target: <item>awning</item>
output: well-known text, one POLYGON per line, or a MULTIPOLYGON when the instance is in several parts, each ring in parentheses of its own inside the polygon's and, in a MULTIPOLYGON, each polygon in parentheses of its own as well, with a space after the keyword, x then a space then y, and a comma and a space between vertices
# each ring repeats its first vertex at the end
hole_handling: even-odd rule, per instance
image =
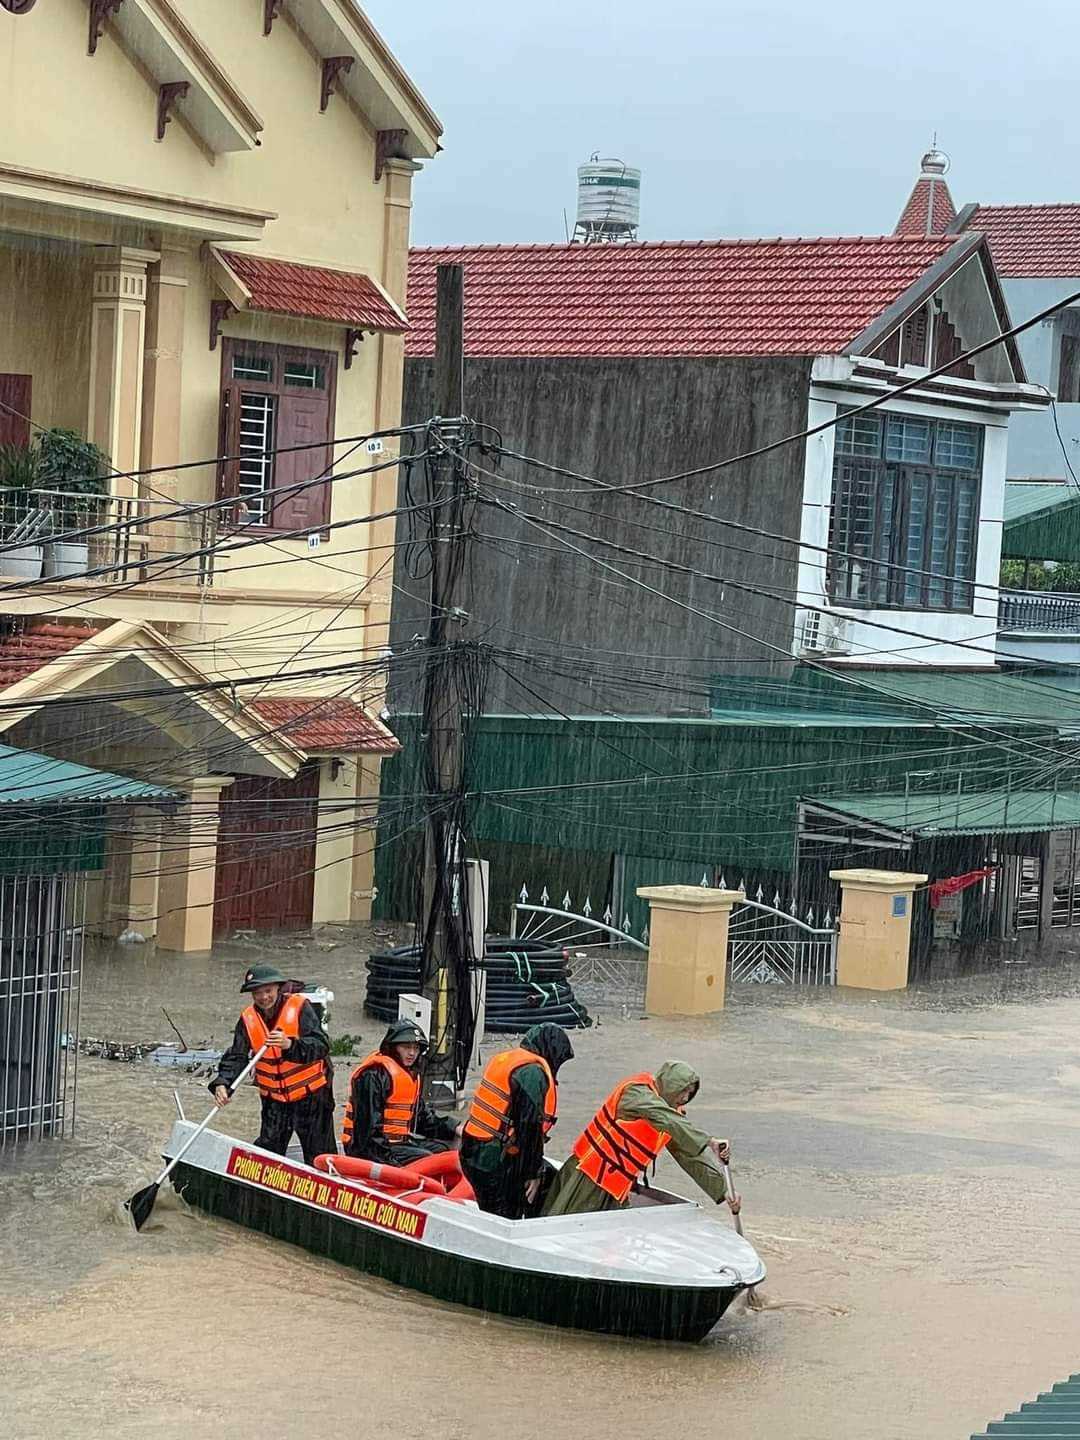
POLYGON ((270 697, 253 701, 251 707, 267 727, 309 754, 342 754, 357 753, 387 755, 396 753, 401 749, 400 742, 384 724, 369 713, 359 702, 346 697, 270 697))
POLYGON ((183 798, 178 792, 140 780, 58 759, 32 751, 0 745, 0 806, 38 808, 43 806, 83 804, 121 801, 164 804, 178 802, 183 798))
POLYGON ((404 313, 374 279, 362 272, 339 270, 211 247, 217 283, 234 309, 278 314, 297 318, 340 324, 356 331, 402 333, 409 328, 404 313))
POLYGON ((1080 790, 993 790, 958 794, 938 793, 887 793, 814 798, 803 803, 804 812, 819 819, 834 820, 841 825, 852 821, 900 839, 958 835, 1041 832, 1080 827, 1080 790))

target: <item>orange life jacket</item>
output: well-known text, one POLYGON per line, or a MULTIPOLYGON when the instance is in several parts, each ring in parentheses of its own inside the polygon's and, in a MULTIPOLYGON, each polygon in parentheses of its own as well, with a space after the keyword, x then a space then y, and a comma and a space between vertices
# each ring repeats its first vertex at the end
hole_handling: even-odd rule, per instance
MULTIPOLYGON (((288 1059, 289 1053, 273 1045, 259 1060, 255 1069, 255 1082, 263 1097, 288 1104, 301 1100, 316 1092, 328 1083, 326 1064, 322 1058, 312 1062, 298 1062, 288 1059)), ((287 996, 272 1026, 293 1038, 299 1038, 301 1010, 306 1002, 301 994, 287 996)), ((243 1011, 242 1016, 251 1050, 256 1051, 265 1043, 270 1030, 259 1011, 252 1005, 243 1011)))
POLYGON ((464 1134, 480 1140, 502 1139, 509 1154, 518 1154, 510 1116, 510 1080, 516 1070, 526 1065, 540 1065, 546 1077, 547 1086, 542 1123, 545 1139, 557 1119, 557 1087, 548 1062, 540 1056, 522 1047, 495 1054, 487 1063, 472 1102, 464 1128, 464 1134))
POLYGON ((618 1119, 618 1107, 625 1090, 631 1085, 644 1085, 658 1094, 655 1078, 646 1072, 623 1079, 610 1094, 574 1144, 573 1151, 579 1162, 580 1172, 620 1203, 625 1202, 633 1184, 669 1143, 672 1136, 643 1119, 618 1119))
POLYGON ((391 1092, 386 1101, 381 1122, 375 1133, 392 1145, 406 1140, 412 1130, 420 1092, 419 1078, 397 1062, 393 1057, 381 1052, 373 1052, 356 1067, 351 1076, 342 1132, 342 1145, 346 1149, 353 1138, 354 1118, 352 1095, 353 1084, 362 1073, 373 1068, 381 1068, 388 1074, 392 1082, 391 1092))

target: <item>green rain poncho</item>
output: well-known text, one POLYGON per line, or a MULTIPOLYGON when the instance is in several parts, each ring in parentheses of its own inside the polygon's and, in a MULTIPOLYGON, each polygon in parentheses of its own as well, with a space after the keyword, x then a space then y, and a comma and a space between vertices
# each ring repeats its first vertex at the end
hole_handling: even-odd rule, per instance
MULTIPOLYGON (((624 1091, 616 1113, 619 1120, 643 1119, 672 1136, 666 1151, 711 1199, 719 1203, 725 1198, 726 1190, 723 1172, 709 1148, 709 1136, 692 1124, 672 1106, 673 1099, 698 1083, 698 1076, 691 1067, 681 1062, 667 1062, 655 1075, 659 1095, 644 1084, 631 1085, 624 1091)), ((576 1157, 572 1155, 562 1167, 549 1195, 544 1211, 545 1215, 578 1214, 617 1208, 619 1203, 580 1172, 576 1157)))

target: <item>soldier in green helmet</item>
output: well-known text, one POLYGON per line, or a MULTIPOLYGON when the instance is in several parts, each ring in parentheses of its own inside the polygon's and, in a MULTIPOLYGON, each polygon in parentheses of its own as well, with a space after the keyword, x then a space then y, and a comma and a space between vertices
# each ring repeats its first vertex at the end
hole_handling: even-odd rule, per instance
POLYGON ((334 1103, 328 1039, 312 1005, 300 993, 286 993, 287 979, 272 965, 262 964, 249 967, 240 991, 251 995, 251 1003, 242 1013, 229 1046, 209 1087, 219 1108, 230 1102, 230 1087, 255 1052, 267 1046, 256 1067, 254 1078, 262 1099, 262 1121, 256 1146, 283 1155, 294 1132, 299 1137, 305 1161, 310 1165, 318 1154, 337 1152, 333 1120, 334 1103))

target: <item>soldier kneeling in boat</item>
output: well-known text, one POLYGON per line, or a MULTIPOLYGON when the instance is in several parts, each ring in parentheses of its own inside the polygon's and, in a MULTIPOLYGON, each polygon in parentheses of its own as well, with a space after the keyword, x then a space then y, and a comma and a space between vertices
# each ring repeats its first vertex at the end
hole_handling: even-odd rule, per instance
POLYGON ((352 1073, 341 1139, 345 1155, 404 1167, 429 1155, 448 1150, 462 1131, 453 1120, 441 1117, 421 1099, 420 1061, 429 1044, 423 1031, 414 1021, 403 1020, 389 1026, 379 1050, 367 1056, 352 1073))
POLYGON ((495 1054, 487 1063, 475 1093, 465 1125, 461 1149, 461 1165, 481 1209, 513 1220, 537 1215, 555 1171, 544 1159, 544 1145, 557 1117, 557 1072, 574 1054, 570 1039, 559 1025, 548 1022, 531 1027, 516 1048, 495 1054))
POLYGON ((626 1204, 634 1187, 664 1149, 710 1198, 719 1203, 726 1199, 732 1213, 737 1214, 741 1204, 738 1194, 728 1194, 722 1167, 730 1157, 728 1141, 712 1138, 685 1119, 684 1109, 697 1093, 701 1082, 694 1069, 680 1061, 663 1064, 655 1076, 646 1072, 628 1077, 617 1085, 573 1145, 573 1155, 563 1164, 544 1207, 544 1215, 579 1214, 612 1209, 626 1204))
POLYGON ((328 1039, 312 1005, 299 993, 283 994, 286 979, 274 966, 263 964, 248 969, 240 992, 251 994, 252 1003, 242 1013, 229 1046, 209 1087, 219 1108, 228 1104, 231 1097, 229 1087, 245 1067, 251 1054, 268 1042, 270 1047, 256 1065, 254 1079, 261 1096, 261 1127, 255 1145, 283 1156, 294 1131, 299 1139, 305 1162, 311 1164, 318 1155, 336 1150, 333 1119, 334 1103, 328 1039))

